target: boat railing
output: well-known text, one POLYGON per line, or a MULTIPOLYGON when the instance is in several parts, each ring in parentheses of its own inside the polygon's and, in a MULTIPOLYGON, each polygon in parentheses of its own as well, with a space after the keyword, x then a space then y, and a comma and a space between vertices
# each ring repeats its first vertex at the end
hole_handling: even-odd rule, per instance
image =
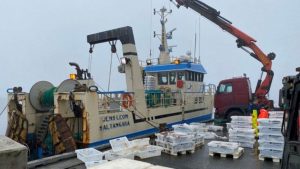
POLYGON ((204 86, 204 91, 205 95, 214 95, 216 92, 216 86, 213 84, 209 84, 204 86))
POLYGON ((127 109, 135 104, 134 98, 134 94, 133 92, 117 91, 111 91, 109 92, 98 92, 99 99, 98 102, 98 108, 99 112, 103 112, 105 113, 112 112, 116 112, 123 111, 127 109))
POLYGON ((177 106, 181 105, 183 102, 183 100, 181 92, 177 91, 171 91, 153 90, 147 90, 145 91, 146 103, 148 108, 153 108, 164 107, 177 106))
MULTIPOLYGON (((139 62, 140 66, 144 67, 145 66, 151 65, 155 65, 159 64, 159 58, 149 58, 145 61, 143 60, 139 60, 139 62)), ((170 58, 170 62, 173 63, 174 61, 180 59, 177 57, 171 56, 170 58)), ((195 63, 199 63, 198 62, 194 62, 193 60, 189 60, 189 62, 195 63)))

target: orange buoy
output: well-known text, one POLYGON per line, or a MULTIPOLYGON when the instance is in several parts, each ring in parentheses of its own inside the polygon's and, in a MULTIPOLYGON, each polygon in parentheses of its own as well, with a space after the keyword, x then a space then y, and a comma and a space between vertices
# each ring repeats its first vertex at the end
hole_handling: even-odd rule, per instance
POLYGON ((122 107, 126 109, 127 109, 127 108, 132 106, 132 102, 133 100, 131 95, 127 93, 126 93, 122 95, 122 107))

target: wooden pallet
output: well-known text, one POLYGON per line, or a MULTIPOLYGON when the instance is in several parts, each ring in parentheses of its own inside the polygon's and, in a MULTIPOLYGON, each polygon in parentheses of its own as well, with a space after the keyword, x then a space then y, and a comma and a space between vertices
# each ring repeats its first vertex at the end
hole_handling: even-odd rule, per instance
POLYGON ((180 154, 180 155, 184 155, 188 153, 188 154, 192 154, 196 151, 194 149, 192 150, 178 151, 173 151, 165 149, 161 152, 167 153, 165 154, 169 154, 175 156, 176 156, 180 154))
POLYGON ((236 152, 232 154, 226 154, 214 152, 209 152, 209 156, 218 156, 226 158, 228 157, 232 157, 233 159, 237 159, 241 157, 244 152, 244 148, 240 147, 239 147, 237 152, 236 152))
POLYGON ((273 157, 264 157, 260 155, 259 156, 259 160, 264 161, 270 161, 278 163, 282 160, 281 159, 273 157))

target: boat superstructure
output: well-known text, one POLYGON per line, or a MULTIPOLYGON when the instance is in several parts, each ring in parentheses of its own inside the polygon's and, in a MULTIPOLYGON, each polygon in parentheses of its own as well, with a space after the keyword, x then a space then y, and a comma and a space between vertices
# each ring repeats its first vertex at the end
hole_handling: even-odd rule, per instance
POLYGON ((200 63, 195 62, 189 55, 171 58, 167 40, 170 33, 166 32, 165 8, 160 10, 162 27, 160 53, 157 64, 148 58, 146 66, 139 63, 132 27, 124 27, 88 35, 86 40, 91 46, 90 53, 92 53, 94 45, 107 42, 112 45, 113 53, 116 49, 114 41, 120 41, 122 45, 123 56, 118 70, 125 75, 127 91, 103 91, 97 86, 88 70, 81 69, 77 63, 69 63, 76 68, 76 74, 72 74, 69 79, 62 82, 58 87, 54 87, 51 83, 44 81, 39 82, 34 85, 29 93, 23 92, 19 87, 9 92, 9 113, 7 136, 29 146, 36 155, 35 158, 40 158, 49 155, 72 151, 77 148, 84 147, 95 147, 105 145, 113 138, 124 136, 131 138, 141 137, 153 134, 158 131, 160 127, 167 127, 176 123, 206 121, 212 119, 213 99, 215 89, 214 85, 207 85, 203 82, 206 71, 200 63))

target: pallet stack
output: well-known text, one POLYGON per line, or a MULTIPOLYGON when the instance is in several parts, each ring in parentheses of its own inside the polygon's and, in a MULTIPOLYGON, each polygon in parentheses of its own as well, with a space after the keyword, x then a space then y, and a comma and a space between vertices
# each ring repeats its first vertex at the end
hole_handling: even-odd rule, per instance
POLYGON ((195 143, 195 147, 197 148, 203 146, 204 144, 204 136, 206 136, 202 133, 205 132, 209 129, 204 125, 206 124, 201 123, 185 124, 186 123, 182 124, 174 125, 171 127, 174 129, 174 133, 185 134, 186 134, 192 137, 192 139, 195 143))
POLYGON ((237 159, 243 154, 244 150, 241 146, 240 148, 238 143, 229 142, 217 141, 212 141, 208 143, 209 150, 209 154, 210 156, 214 156, 219 155, 217 156, 225 157, 225 158, 229 156, 234 157, 232 158, 237 159))
POLYGON ((229 130, 229 142, 233 142, 238 143, 241 147, 252 148, 253 148, 256 141, 255 138, 255 131, 256 130, 252 129, 252 117, 250 116, 232 116, 231 118, 232 120, 230 126, 231 124, 231 128, 229 130))
POLYGON ((258 125, 259 133, 259 139, 258 141, 259 145, 258 149, 260 150, 259 158, 260 160, 264 160, 268 158, 272 158, 273 162, 279 162, 281 158, 282 159, 284 144, 284 138, 281 132, 282 119, 271 118, 269 119, 260 119, 258 120, 259 126, 258 125))
POLYGON ((194 153, 196 144, 195 143, 193 136, 191 135, 181 133, 169 132, 163 132, 161 133, 156 133, 157 139, 154 141, 156 141, 156 145, 161 147, 163 148, 163 152, 168 154, 176 156, 179 154, 194 153))

